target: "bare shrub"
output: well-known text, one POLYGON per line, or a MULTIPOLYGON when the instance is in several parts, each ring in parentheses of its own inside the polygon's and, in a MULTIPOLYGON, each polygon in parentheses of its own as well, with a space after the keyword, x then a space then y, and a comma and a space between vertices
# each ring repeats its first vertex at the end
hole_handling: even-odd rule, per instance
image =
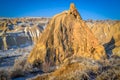
POLYGON ((120 80, 120 58, 113 58, 115 57, 111 58, 107 61, 109 62, 104 62, 102 65, 100 73, 97 75, 96 80, 120 80), (106 66, 104 65, 107 64, 106 66))
POLYGON ((10 78, 15 78, 24 76, 24 73, 22 69, 13 69, 9 71, 9 74, 10 78))
POLYGON ((20 76, 25 76, 25 74, 32 70, 32 68, 26 61, 26 57, 25 56, 21 56, 23 57, 19 57, 18 59, 15 59, 14 63, 15 62, 13 67, 11 67, 13 68, 9 70, 9 75, 11 78, 22 77, 20 76))
POLYGON ((88 59, 83 58, 79 58, 76 57, 72 58, 71 58, 67 60, 61 65, 58 68, 58 69, 51 73, 47 74, 40 75, 32 79, 35 80, 44 80, 42 79, 47 80, 120 80, 120 58, 112 58, 100 61, 96 61, 88 59))
POLYGON ((44 72, 50 72, 54 70, 54 69, 55 68, 50 66, 50 62, 44 62, 44 64, 41 60, 37 59, 39 60, 35 60, 33 64, 33 67, 35 67, 43 71, 44 72))
POLYGON ((105 71, 104 71, 99 75, 97 76, 96 80, 120 80, 120 67, 113 67, 109 69, 105 71))
POLYGON ((6 80, 10 79, 8 76, 8 74, 6 70, 0 70, 0 80, 6 80))

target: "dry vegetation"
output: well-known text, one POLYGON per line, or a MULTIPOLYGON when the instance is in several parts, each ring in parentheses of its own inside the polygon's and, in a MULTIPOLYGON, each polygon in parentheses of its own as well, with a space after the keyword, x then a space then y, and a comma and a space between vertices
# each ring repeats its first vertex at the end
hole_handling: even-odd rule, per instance
POLYGON ((2 77, 9 79, 8 78, 10 79, 20 77, 24 77, 22 76, 28 75, 26 74, 32 72, 32 70, 33 70, 31 65, 29 65, 26 61, 26 56, 21 56, 23 57, 20 57, 13 62, 15 62, 13 67, 8 69, 9 70, 1 70, 0 73, 0 80, 2 80, 2 77))
MULTIPOLYGON (((47 72, 42 75, 39 75, 33 78, 29 79, 30 80, 120 80, 120 57, 116 56, 114 56, 109 59, 98 61, 97 61, 90 59, 79 57, 73 57, 69 58, 62 64, 58 66, 54 67, 55 68, 48 72, 47 72)), ((37 67, 38 68, 42 68, 39 66, 39 62, 38 64, 36 63, 37 66, 34 65, 34 67, 31 65, 27 63, 26 62, 26 58, 24 57, 19 57, 19 58, 15 60, 14 68, 13 66, 11 69, 7 70, 1 70, 0 73, 0 80, 7 80, 19 77, 23 77, 32 72, 36 72, 33 70, 37 67)), ((45 67, 49 68, 49 66, 47 65, 42 67, 46 68, 45 67)))
POLYGON ((120 58, 112 58, 101 61, 96 61, 83 58, 73 58, 75 59, 71 59, 69 60, 58 68, 58 69, 53 72, 47 74, 39 75, 34 78, 30 79, 31 80, 120 80, 120 58))

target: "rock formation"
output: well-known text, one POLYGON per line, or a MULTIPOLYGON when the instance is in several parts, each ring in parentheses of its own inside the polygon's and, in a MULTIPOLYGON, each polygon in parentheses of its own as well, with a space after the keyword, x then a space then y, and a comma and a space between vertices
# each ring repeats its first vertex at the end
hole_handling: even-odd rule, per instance
POLYGON ((44 27, 47 23, 49 19, 50 18, 2 18, 4 19, 0 18, 0 50, 7 50, 12 48, 14 49, 24 47, 32 44, 33 43, 37 42, 38 38, 42 32, 44 28, 44 27))
POLYGON ((107 54, 117 55, 120 56, 120 51, 119 53, 120 47, 120 28, 119 24, 120 26, 120 21, 105 20, 103 21, 86 21, 87 24, 89 28, 91 28, 92 31, 97 38, 99 40, 100 44, 104 45, 104 46, 106 50, 107 54))
POLYGON ((6 32, 8 28, 6 27, 7 23, 3 23, 1 27, 0 28, 0 37, 2 38, 3 46, 4 47, 3 50, 7 50, 8 48, 6 40, 6 35, 7 37, 6 32))
POLYGON ((43 30, 43 28, 40 29, 37 25, 32 27, 28 26, 30 27, 25 27, 24 31, 26 36, 29 38, 27 39, 31 39, 33 43, 37 42, 38 39, 43 30))
POLYGON ((93 59, 98 60, 105 58, 106 56, 103 46, 100 45, 98 41, 95 37, 92 32, 87 26, 86 24, 82 19, 80 15, 74 5, 75 4, 71 4, 70 9, 71 10, 67 11, 61 13, 54 16, 48 24, 46 28, 41 35, 39 39, 28 57, 28 62, 32 64, 36 62, 37 64, 37 62, 44 66, 46 65, 50 66, 57 65, 62 63, 70 57, 76 57, 74 56, 80 57, 89 58, 93 59))
POLYGON ((70 6, 69 13, 68 11, 69 16, 71 14, 73 14, 75 18, 79 19, 83 19, 81 17, 74 4, 72 3, 70 6))

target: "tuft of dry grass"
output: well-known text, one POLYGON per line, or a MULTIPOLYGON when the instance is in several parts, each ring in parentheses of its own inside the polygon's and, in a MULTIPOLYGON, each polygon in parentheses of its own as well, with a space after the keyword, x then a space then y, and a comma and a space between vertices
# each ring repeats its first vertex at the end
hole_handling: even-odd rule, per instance
POLYGON ((12 78, 20 77, 25 75, 24 71, 24 67, 26 63, 26 59, 22 57, 17 58, 19 59, 15 59, 14 64, 14 65, 9 71, 9 76, 12 78))
POLYGON ((106 60, 108 61, 103 63, 101 68, 100 69, 100 73, 97 75, 96 80, 120 80, 120 58, 116 57, 118 58, 114 57, 112 58, 111 58, 108 60, 106 60))
POLYGON ((0 73, 0 80, 9 80, 10 78, 9 79, 8 74, 6 70, 1 70, 0 73))
POLYGON ((10 78, 24 77, 23 76, 25 75, 23 71, 24 70, 18 69, 11 69, 10 71, 9 69, 9 74, 10 78))
POLYGON ((35 68, 31 65, 28 63, 27 64, 26 58, 27 60, 26 56, 20 56, 22 57, 17 57, 19 58, 15 59, 13 67, 12 67, 7 70, 0 70, 0 80, 7 80, 12 79, 20 77, 23 77, 27 75, 27 74, 34 73, 36 70, 36 66, 35 68), (9 78, 10 79, 8 79, 8 78, 9 78))
POLYGON ((8 70, 10 71, 7 71, 8 75, 7 76, 11 78, 14 78, 21 77, 25 76, 26 73, 28 73, 33 70, 31 65, 26 62, 26 57, 24 56, 22 56, 20 57, 16 59, 15 58, 14 65, 13 67, 8 70))
POLYGON ((103 70, 101 74, 97 76, 96 80, 120 80, 120 67, 114 67, 116 66, 112 67, 109 69, 105 71, 104 72, 103 70))

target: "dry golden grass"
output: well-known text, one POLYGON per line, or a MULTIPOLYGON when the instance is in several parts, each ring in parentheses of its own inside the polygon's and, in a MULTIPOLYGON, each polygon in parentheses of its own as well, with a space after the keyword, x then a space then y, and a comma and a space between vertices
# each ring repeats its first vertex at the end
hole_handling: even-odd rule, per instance
POLYGON ((97 75, 96 80, 120 80, 120 57, 116 58, 112 58, 108 60, 108 63, 106 63, 106 62, 102 64, 102 66, 101 71, 99 75, 97 75), (105 66, 105 64, 106 64, 106 65, 105 66))
POLYGON ((19 57, 19 58, 15 60, 14 66, 10 68, 7 70, 0 70, 0 80, 4 80, 4 79, 1 78, 5 78, 5 80, 6 80, 7 79, 8 80, 14 78, 20 77, 24 77, 26 74, 27 73, 31 72, 33 69, 31 65, 27 63, 26 62, 26 58, 22 56, 23 57, 19 57))
POLYGON ((120 58, 112 58, 101 61, 96 61, 88 59, 82 58, 72 58, 70 59, 60 66, 59 67, 58 69, 53 72, 52 72, 48 74, 39 75, 34 78, 30 79, 31 80, 120 80, 120 58))
POLYGON ((0 73, 0 80, 9 80, 10 78, 9 79, 8 74, 6 70, 1 70, 0 73))

